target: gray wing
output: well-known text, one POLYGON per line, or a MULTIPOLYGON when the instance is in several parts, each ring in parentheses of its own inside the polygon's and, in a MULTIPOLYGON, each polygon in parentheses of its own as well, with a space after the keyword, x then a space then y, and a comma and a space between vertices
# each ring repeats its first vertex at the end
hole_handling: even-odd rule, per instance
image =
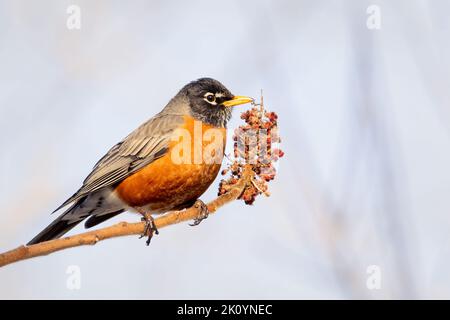
POLYGON ((91 193, 116 184, 122 181, 126 178, 167 153, 172 132, 184 122, 183 116, 179 115, 165 114, 159 114, 149 120, 134 131, 123 140, 110 149, 107 154, 98 161, 91 172, 84 181, 82 186, 73 196, 68 199, 59 207, 54 212, 69 204, 82 198, 91 193))

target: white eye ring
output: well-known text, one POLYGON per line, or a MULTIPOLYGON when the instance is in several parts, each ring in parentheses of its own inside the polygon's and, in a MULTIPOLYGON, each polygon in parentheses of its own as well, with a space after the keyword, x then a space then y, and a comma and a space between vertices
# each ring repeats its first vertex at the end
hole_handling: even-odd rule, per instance
POLYGON ((214 100, 216 100, 216 96, 213 94, 209 92, 205 94, 204 99, 207 102, 213 105, 217 105, 217 102, 214 100))

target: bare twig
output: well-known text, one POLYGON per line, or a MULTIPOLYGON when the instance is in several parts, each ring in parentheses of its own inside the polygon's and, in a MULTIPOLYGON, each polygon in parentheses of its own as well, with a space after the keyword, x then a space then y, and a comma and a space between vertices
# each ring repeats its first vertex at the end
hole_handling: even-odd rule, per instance
MULTIPOLYGON (((47 255, 54 252, 74 247, 86 245, 94 245, 98 242, 106 239, 130 235, 136 235, 144 233, 145 222, 133 223, 122 222, 112 226, 68 237, 48 241, 28 246, 21 246, 15 249, 0 254, 0 267, 19 261, 34 257, 47 255)), ((232 187, 228 192, 220 196, 207 204, 209 213, 214 213, 222 206, 238 198, 247 186, 251 184, 254 174, 252 167, 246 164, 243 175, 239 182, 232 187)), ((194 206, 185 210, 170 212, 154 220, 155 225, 158 229, 185 221, 192 220, 199 217, 201 209, 194 206)))

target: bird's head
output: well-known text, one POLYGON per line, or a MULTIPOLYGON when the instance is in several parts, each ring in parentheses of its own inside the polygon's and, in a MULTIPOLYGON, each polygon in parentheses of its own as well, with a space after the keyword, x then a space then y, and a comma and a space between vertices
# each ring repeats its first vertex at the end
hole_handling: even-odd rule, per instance
POLYGON ((194 118, 218 127, 226 127, 227 121, 230 120, 232 107, 242 104, 248 103, 253 101, 252 98, 244 96, 235 96, 222 84, 218 81, 211 78, 202 78, 191 82, 182 89, 179 94, 185 95, 188 101, 191 114, 194 118))

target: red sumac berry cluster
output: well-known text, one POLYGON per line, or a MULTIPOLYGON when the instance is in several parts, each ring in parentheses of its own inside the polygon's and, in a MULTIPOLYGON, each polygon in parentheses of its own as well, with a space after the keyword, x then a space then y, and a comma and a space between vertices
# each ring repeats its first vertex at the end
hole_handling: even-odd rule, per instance
POLYGON ((234 144, 233 149, 234 160, 230 163, 228 167, 222 171, 222 175, 230 174, 229 178, 221 180, 218 195, 226 194, 239 180, 242 176, 245 165, 250 165, 256 175, 251 184, 247 185, 239 199, 244 200, 246 204, 253 204, 257 196, 261 194, 269 195, 268 188, 268 183, 275 178, 276 172, 274 165, 284 154, 282 150, 274 146, 281 142, 278 132, 277 121, 278 117, 275 112, 269 112, 265 111, 262 104, 260 105, 255 105, 249 110, 242 113, 241 118, 246 122, 235 130, 233 137, 234 144))

